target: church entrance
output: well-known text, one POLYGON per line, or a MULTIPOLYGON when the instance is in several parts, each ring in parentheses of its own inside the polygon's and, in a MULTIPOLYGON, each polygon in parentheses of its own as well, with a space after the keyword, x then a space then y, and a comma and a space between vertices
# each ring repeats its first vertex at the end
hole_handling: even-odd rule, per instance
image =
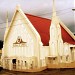
POLYGON ((13 63, 12 68, 15 69, 16 69, 16 59, 12 59, 12 65, 13 63))

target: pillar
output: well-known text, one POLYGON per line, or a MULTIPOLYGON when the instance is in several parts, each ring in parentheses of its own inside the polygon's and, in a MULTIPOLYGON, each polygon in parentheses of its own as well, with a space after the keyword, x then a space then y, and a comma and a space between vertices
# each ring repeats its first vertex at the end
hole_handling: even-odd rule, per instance
POLYGON ((9 62, 9 70, 12 70, 12 59, 10 59, 9 62))

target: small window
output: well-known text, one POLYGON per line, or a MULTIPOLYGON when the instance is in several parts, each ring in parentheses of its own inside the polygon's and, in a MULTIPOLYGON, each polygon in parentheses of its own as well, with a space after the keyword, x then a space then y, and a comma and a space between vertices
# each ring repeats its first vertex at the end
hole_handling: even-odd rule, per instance
POLYGON ((14 64, 16 64, 16 59, 13 59, 12 62, 14 64))
POLYGON ((27 62, 25 60, 25 66, 27 66, 27 62))
POLYGON ((55 60, 55 58, 52 59, 55 60))

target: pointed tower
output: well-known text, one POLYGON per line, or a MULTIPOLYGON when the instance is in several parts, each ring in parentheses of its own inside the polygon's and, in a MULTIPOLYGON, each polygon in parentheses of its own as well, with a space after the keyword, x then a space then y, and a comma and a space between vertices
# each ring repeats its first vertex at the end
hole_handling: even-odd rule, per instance
POLYGON ((62 60, 63 52, 63 42, 61 33, 61 29, 58 18, 56 14, 55 8, 55 4, 54 0, 53 1, 53 7, 52 20, 50 28, 50 40, 49 44, 50 48, 50 54, 51 56, 55 56, 58 57, 59 63, 61 58, 62 60))
POLYGON ((61 27, 60 26, 58 17, 56 15, 55 19, 57 20, 56 28, 57 26, 57 39, 58 37, 57 41, 58 49, 57 47, 58 51, 58 58, 59 56, 62 60, 63 52, 63 45, 62 34, 61 35, 62 31, 61 33, 61 27))
POLYGON ((57 36, 58 40, 57 38, 57 44, 58 56, 58 62, 61 63, 63 62, 63 50, 64 52, 63 47, 63 42, 62 37, 60 24, 59 23, 55 26, 57 26, 57 36))
POLYGON ((60 24, 57 24, 57 34, 58 40, 57 38, 58 50, 58 54, 62 59, 63 53, 63 42, 62 37, 60 24))
POLYGON ((58 22, 56 18, 56 14, 55 7, 54 0, 53 1, 53 7, 52 20, 50 28, 50 39, 49 43, 50 49, 50 56, 56 57, 57 55, 58 57, 57 46, 57 38, 58 40, 57 35, 57 26, 56 25, 58 22))
POLYGON ((4 36, 4 40, 5 42, 6 35, 8 31, 8 13, 7 11, 6 18, 6 28, 4 36))

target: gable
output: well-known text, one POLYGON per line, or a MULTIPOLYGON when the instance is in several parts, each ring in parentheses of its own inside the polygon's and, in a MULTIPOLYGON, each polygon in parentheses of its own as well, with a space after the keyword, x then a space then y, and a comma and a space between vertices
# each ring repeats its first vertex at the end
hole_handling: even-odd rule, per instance
MULTIPOLYGON (((41 39, 44 45, 49 45, 49 41, 50 37, 49 31, 51 23, 51 20, 44 18, 39 17, 28 14, 26 14, 26 15, 34 26, 40 35, 41 37, 41 39)), ((62 38, 64 42, 66 42, 70 44, 75 44, 75 41, 71 36, 62 26, 61 24, 61 26, 62 38)))
POLYGON ((16 35, 16 39, 19 35, 20 36, 24 39, 25 38, 26 40, 26 38, 22 36, 30 36, 27 38, 32 38, 32 35, 34 39, 34 35, 31 30, 30 28, 29 30, 28 23, 24 20, 23 19, 22 15, 18 12, 17 12, 12 24, 9 31, 8 39, 9 39, 13 40, 11 38, 13 37, 14 39, 16 35))
MULTIPOLYGON (((14 24, 17 20, 21 20, 22 19, 24 21, 23 23, 26 24, 24 26, 26 26, 26 28, 28 28, 28 30, 30 32, 30 34, 32 34, 38 40, 41 41, 39 33, 36 30, 31 23, 28 18, 26 17, 26 15, 23 13, 23 11, 19 8, 16 9, 15 13, 14 13, 12 20, 11 20, 10 27, 8 29, 7 33, 5 38, 5 42, 9 35, 9 34, 13 26, 13 25, 16 26, 16 24, 14 25, 14 24), (21 17, 19 17, 19 15, 18 15, 18 18, 16 18, 17 14, 20 14, 21 17), (23 17, 21 18, 21 17, 23 17)), ((19 22, 17 22, 17 25, 20 25, 20 23, 19 22)))
MULTIPOLYGON (((48 46, 49 45, 49 40, 50 40, 50 25, 51 25, 51 20, 45 18, 41 18, 41 17, 34 16, 29 14, 24 14, 21 9, 17 9, 14 14, 13 18, 12 19, 8 32, 6 36, 7 37, 9 32, 10 32, 12 26, 12 24, 16 15, 16 12, 19 12, 23 17, 24 20, 27 20, 27 23, 30 23, 28 25, 32 33, 32 31, 36 38, 38 38, 39 41, 42 41, 43 45, 45 45, 48 46), (42 37, 40 38, 40 37, 42 37)), ((64 42, 70 43, 70 44, 75 44, 75 41, 74 39, 65 28, 63 28, 63 25, 60 23, 61 24, 62 38, 64 42), (66 37, 68 37, 66 38, 66 37), (67 38, 69 38, 67 39, 67 38)))

